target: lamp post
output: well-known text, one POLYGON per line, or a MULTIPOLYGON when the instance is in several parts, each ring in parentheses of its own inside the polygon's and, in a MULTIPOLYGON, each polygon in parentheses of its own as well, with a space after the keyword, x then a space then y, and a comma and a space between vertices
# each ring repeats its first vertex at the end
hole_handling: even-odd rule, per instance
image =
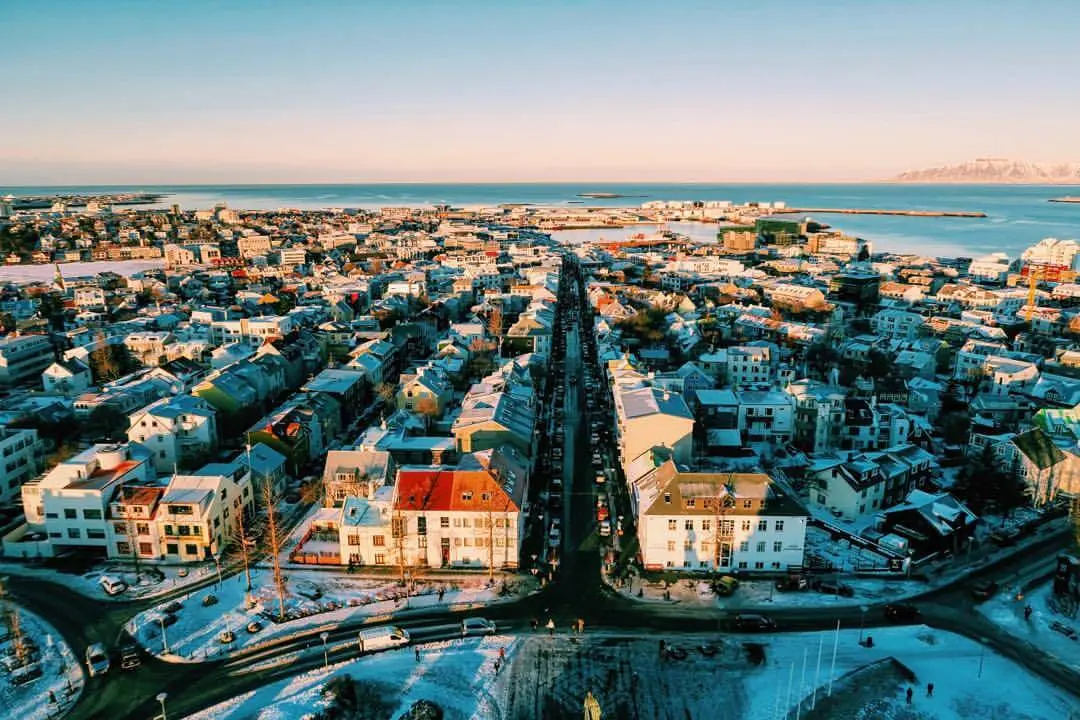
POLYGON ((217 587, 219 591, 222 583, 221 561, 221 557, 220 553, 212 555, 214 560, 216 568, 217 578, 217 587))
POLYGON ((161 626, 162 631, 163 647, 163 654, 169 654, 169 648, 167 638, 167 631, 163 614, 159 615, 158 620, 161 626))
POLYGON ((410 594, 411 574, 408 570, 404 573, 405 585, 405 591, 406 609, 410 609, 410 594))
POLYGON ((167 720, 166 707, 165 703, 167 698, 167 693, 161 692, 156 695, 156 700, 160 703, 161 709, 161 720, 167 720))
POLYGON ((869 609, 869 607, 865 605, 860 606, 861 615, 860 624, 859 645, 863 645, 863 637, 865 622, 866 615, 869 609))
POLYGON ((327 631, 320 632, 320 637, 322 640, 324 648, 324 670, 328 670, 328 651, 327 642, 329 635, 327 631))

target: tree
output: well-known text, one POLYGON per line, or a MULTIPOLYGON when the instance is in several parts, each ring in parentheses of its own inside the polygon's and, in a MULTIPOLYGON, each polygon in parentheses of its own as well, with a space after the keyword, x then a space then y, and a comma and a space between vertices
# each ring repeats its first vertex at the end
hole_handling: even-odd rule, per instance
POLYGON ((265 549, 270 555, 273 571, 272 575, 278 598, 278 618, 282 623, 285 619, 286 613, 285 607, 286 581, 282 573, 280 555, 288 532, 280 525, 277 506, 279 499, 273 487, 273 483, 267 480, 263 482, 262 491, 265 515, 265 528, 263 542, 265 549))
POLYGON ((377 398, 382 402, 386 409, 393 409, 396 402, 396 396, 397 390, 395 386, 386 382, 382 382, 377 385, 375 389, 377 398))
POLYGON ((103 383, 116 380, 129 374, 139 367, 139 363, 133 358, 126 345, 109 343, 103 333, 99 333, 95 340, 96 349, 89 354, 89 362, 95 383, 103 383))
POLYGON ((125 437, 128 426, 128 416, 112 405, 106 403, 100 405, 93 410, 88 418, 85 430, 97 437, 101 437, 111 441, 120 441, 125 437))
POLYGON ((970 416, 966 412, 958 411, 942 415, 939 419, 939 428, 945 443, 951 445, 959 445, 967 442, 970 430, 971 422, 970 416))
POLYGON ((870 253, 869 246, 865 243, 861 245, 857 257, 857 262, 862 262, 866 261, 870 259, 870 253))
POLYGON ((503 333, 504 314, 501 305, 494 305, 491 310, 487 318, 487 328, 488 334, 495 338, 496 346, 503 333))
POLYGON ((977 458, 972 458, 966 467, 960 472, 952 489, 952 493, 970 507, 975 513, 980 515, 986 512, 994 512, 1006 515, 1029 502, 1028 487, 1010 469, 1002 467, 991 446, 987 446, 977 458))
POLYGON ((437 418, 441 414, 438 402, 436 398, 429 396, 424 396, 415 402, 414 407, 414 411, 429 420, 437 418))

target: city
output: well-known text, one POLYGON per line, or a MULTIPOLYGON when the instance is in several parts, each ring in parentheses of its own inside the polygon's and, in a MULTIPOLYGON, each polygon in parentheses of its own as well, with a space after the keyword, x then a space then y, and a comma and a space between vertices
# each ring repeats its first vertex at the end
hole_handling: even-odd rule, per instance
POLYGON ((5 111, 0 114, 0 719, 58 720, 1080 720, 1080 136, 1076 135, 1079 4, 1034 2, 709 3, 618 0, 339 2, 8 0, 2 7, 5 111))

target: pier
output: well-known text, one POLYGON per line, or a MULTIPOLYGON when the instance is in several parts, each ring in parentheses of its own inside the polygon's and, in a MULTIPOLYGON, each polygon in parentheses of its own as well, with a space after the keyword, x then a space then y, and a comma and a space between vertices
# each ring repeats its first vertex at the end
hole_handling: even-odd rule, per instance
POLYGON ((1048 202, 1061 203, 1080 204, 1080 196, 1064 196, 1066 197, 1048 199, 1048 202))
POLYGON ((866 209, 848 208, 783 208, 771 210, 773 214, 837 214, 860 215, 881 215, 926 217, 987 218, 986 213, 977 211, 949 211, 915 210, 866 209))

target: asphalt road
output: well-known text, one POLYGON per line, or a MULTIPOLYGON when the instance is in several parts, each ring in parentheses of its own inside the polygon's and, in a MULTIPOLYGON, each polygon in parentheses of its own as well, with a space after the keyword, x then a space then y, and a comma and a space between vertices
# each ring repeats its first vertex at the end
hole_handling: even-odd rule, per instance
MULTIPOLYGON (((730 631, 731 616, 717 609, 637 603, 608 590, 600 578, 601 556, 595 524, 594 476, 589 450, 581 356, 581 330, 575 325, 567 335, 565 372, 580 379, 566 388, 565 413, 564 502, 562 556, 556 582, 541 593, 519 601, 487 607, 482 614, 498 623, 501 631, 526 631, 531 619, 554 618, 558 631, 566 632, 574 618, 584 618, 587 630, 596 627, 626 629, 641 633, 730 631)), ((74 720, 90 719, 152 718, 159 711, 154 695, 167 691, 169 717, 180 717, 281 678, 320 666, 325 660, 317 629, 306 633, 233 655, 225 661, 195 664, 169 664, 146 656, 141 667, 132 671, 115 670, 105 677, 90 679, 70 717, 74 720)), ((971 637, 1080 698, 1080 675, 1023 641, 1005 633, 975 612, 968 588, 974 579, 991 578, 1003 580, 1052 568, 1057 549, 1065 545, 1068 533, 1061 533, 1008 555, 1003 551, 997 560, 965 579, 940 587, 912 600, 921 608, 925 624, 971 637)), ((50 622, 79 657, 88 644, 99 641, 113 648, 125 620, 154 601, 119 603, 96 601, 51 582, 12 576, 8 584, 13 598, 50 622)), ((863 626, 869 629, 886 623, 879 604, 864 611, 858 607, 765 607, 758 609, 776 620, 781 631, 830 630, 840 621, 843 627, 863 626)), ((391 622, 408 628, 417 643, 457 637, 461 613, 425 610, 399 612, 391 622)), ((357 656, 356 632, 366 625, 387 623, 385 618, 374 621, 345 623, 330 633, 327 650, 331 662, 357 656)))

